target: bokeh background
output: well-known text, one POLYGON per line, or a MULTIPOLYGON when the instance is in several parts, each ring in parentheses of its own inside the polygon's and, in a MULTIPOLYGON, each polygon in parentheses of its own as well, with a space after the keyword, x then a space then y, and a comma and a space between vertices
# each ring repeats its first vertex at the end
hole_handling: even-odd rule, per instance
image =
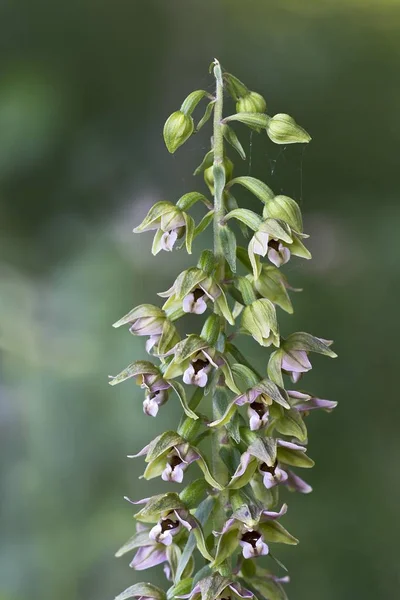
MULTIPOLYGON (((175 200, 186 191, 205 188, 190 175, 204 153, 209 133, 199 134, 174 156, 167 154, 161 134, 165 119, 191 90, 213 85, 206 69, 215 55, 225 67, 267 98, 270 113, 288 112, 310 131, 314 139, 308 148, 280 148, 238 126, 237 131, 253 160, 238 165, 237 173, 254 175, 301 202, 314 261, 292 261, 286 270, 292 284, 305 290, 293 298, 297 313, 289 318, 280 312, 285 332, 301 329, 335 340, 339 360, 317 359, 305 385, 315 393, 341 402, 335 414, 310 416, 310 453, 318 463, 309 478, 315 490, 311 496, 293 498, 285 524, 302 540, 299 547, 278 552, 291 571, 290 599, 301 600, 397 599, 400 587, 399 552, 399 412, 396 385, 398 375, 400 222, 399 196, 400 98, 400 2, 395 0, 149 0, 2 0, 0 4, 0 361, 0 599, 108 600, 140 577, 128 568, 129 557, 115 560, 112 553, 133 533, 132 511, 122 498, 125 493, 137 499, 155 488, 137 479, 143 465, 125 458, 178 419, 179 407, 171 401, 155 421, 141 413, 141 391, 131 383, 110 389, 106 378, 145 353, 142 341, 110 324, 138 303, 153 300, 190 261, 180 252, 151 257, 151 235, 133 236, 131 232, 155 200, 175 200)), ((252 343, 243 339, 244 349, 264 370, 265 361, 252 343)), ((244 193, 241 202, 252 202, 244 193)))

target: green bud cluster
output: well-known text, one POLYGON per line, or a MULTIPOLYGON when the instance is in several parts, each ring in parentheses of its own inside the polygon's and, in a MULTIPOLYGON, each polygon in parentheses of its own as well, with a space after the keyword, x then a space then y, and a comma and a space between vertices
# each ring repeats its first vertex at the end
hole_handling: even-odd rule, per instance
POLYGON ((275 144, 308 143, 311 137, 291 116, 279 113, 269 117, 265 99, 229 73, 223 72, 217 59, 211 65, 216 85, 215 97, 200 89, 192 92, 164 124, 164 140, 170 154, 175 152, 213 116, 211 147, 193 174, 202 174, 211 197, 202 192, 189 192, 174 202, 163 200, 157 202, 134 232, 154 231, 153 254, 183 246, 190 255, 194 239, 213 223, 214 247, 202 251, 196 264, 179 274, 169 289, 159 293, 163 305, 144 304, 136 307, 115 323, 114 327, 129 325, 130 334, 147 337, 146 350, 154 360, 136 360, 110 381, 111 386, 132 379, 144 390, 143 411, 154 418, 167 402, 179 401, 184 413, 175 431, 163 431, 134 457, 143 457, 146 465, 143 477, 183 484, 187 471, 201 476, 187 481, 178 492, 166 492, 132 503, 140 506, 135 516, 138 523, 137 532, 117 551, 117 557, 135 551, 130 567, 140 571, 163 563, 168 585, 167 592, 149 583, 135 583, 116 598, 213 600, 249 598, 287 600, 283 585, 288 582, 287 574, 275 574, 270 566, 286 569, 275 556, 274 544, 296 545, 298 541, 280 522, 288 507, 280 502, 280 495, 290 492, 310 493, 311 488, 296 471, 313 467, 314 462, 306 453, 308 438, 305 418, 313 409, 332 410, 337 402, 320 399, 302 389, 292 389, 312 367, 309 356, 312 352, 335 358, 330 341, 300 331, 282 338, 276 310, 281 309, 292 315, 291 287, 281 269, 292 257, 310 259, 299 204, 291 197, 275 193, 265 182, 250 176, 234 175, 234 164, 227 154, 226 144, 245 160, 245 151, 233 126, 240 122, 252 130, 265 133, 275 144), (241 334, 251 336, 266 354, 264 373, 260 373, 239 349, 236 338, 241 334), (253 195, 261 204, 259 213, 239 205, 231 189, 253 195), (198 333, 185 332, 178 321, 186 314, 203 321, 198 333), (236 113, 223 117, 224 95, 229 93, 236 107, 236 113), (197 224, 188 211, 199 201, 207 211, 197 224), (204 115, 195 126, 193 114, 202 100, 207 100, 204 115), (231 226, 236 220, 242 240, 231 226))

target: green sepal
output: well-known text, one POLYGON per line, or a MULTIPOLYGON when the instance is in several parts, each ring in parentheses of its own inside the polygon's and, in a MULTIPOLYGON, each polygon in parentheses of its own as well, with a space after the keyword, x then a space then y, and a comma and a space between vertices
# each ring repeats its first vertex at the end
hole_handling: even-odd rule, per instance
POLYGON ((238 477, 232 478, 227 488, 235 490, 239 489, 247 485, 252 479, 255 472, 257 468, 257 460, 253 457, 249 462, 246 471, 242 475, 238 477))
POLYGON ((262 220, 260 216, 252 211, 248 209, 239 208, 231 211, 224 217, 224 221, 228 221, 229 219, 234 218, 243 223, 247 226, 254 231, 258 230, 262 222, 262 220))
POLYGON ((196 542, 197 548, 204 558, 208 561, 213 561, 213 557, 210 553, 208 549, 202 528, 201 528, 200 523, 198 527, 193 528, 193 532, 196 542))
POLYGON ((227 125, 223 125, 223 134, 228 143, 235 149, 243 160, 246 160, 246 155, 244 150, 235 132, 232 128, 227 125))
POLYGON ((259 531, 267 542, 284 543, 282 544, 297 545, 299 542, 299 540, 290 534, 281 524, 276 521, 268 521, 270 522, 261 523, 258 527, 259 531))
POLYGON ((219 336, 221 329, 221 318, 216 314, 211 314, 206 320, 201 331, 200 336, 203 339, 207 341, 209 346, 215 346, 219 336))
POLYGON ((292 334, 282 342, 282 346, 286 352, 293 350, 303 350, 317 353, 328 356, 335 359, 338 355, 329 348, 331 342, 325 341, 304 332, 298 332, 292 334))
POLYGON ((228 91, 232 98, 236 101, 240 98, 248 94, 249 90, 242 81, 241 81, 236 77, 228 72, 224 72, 223 76, 225 80, 228 91))
POLYGON ((298 125, 292 117, 284 113, 280 113, 273 116, 272 118, 268 118, 268 121, 265 126, 269 137, 274 143, 280 144, 303 143, 307 143, 311 140, 311 136, 301 127, 298 125))
POLYGON ((271 576, 269 579, 266 577, 251 577, 251 580, 248 581, 248 586, 253 587, 260 596, 269 600, 288 600, 286 593, 280 583, 275 581, 271 576))
POLYGON ((154 354, 161 355, 165 354, 179 342, 180 338, 179 334, 176 328, 169 319, 164 320, 163 329, 160 338, 156 345, 154 354))
POLYGON ((200 503, 209 488, 208 484, 203 477, 194 481, 189 484, 180 492, 179 496, 180 498, 187 508, 189 510, 195 509, 200 503))
POLYGON ((174 353, 174 359, 173 359, 176 364, 179 364, 190 358, 193 354, 197 353, 207 348, 209 344, 199 336, 195 334, 190 334, 183 340, 176 345, 174 353))
MULTIPOLYGON (((232 408, 232 403, 229 399, 227 389, 221 386, 217 386, 213 398, 213 413, 217 418, 213 423, 209 424, 210 427, 217 426, 215 425, 221 418, 224 422, 223 423, 226 427, 228 435, 238 444, 240 443, 241 439, 239 428, 239 421, 235 417, 235 410, 231 410, 232 408), (229 412, 229 416, 226 420, 224 416, 229 412)), ((233 406, 234 409, 237 407, 233 406)))
POLYGON ((201 458, 196 461, 203 472, 205 479, 209 485, 218 490, 222 490, 223 488, 214 478, 205 459, 200 452, 196 447, 192 446, 193 450, 199 454, 201 458))
POLYGON ((269 378, 275 383, 283 389, 284 385, 281 367, 284 352, 282 349, 278 349, 271 354, 269 360, 267 370, 269 378))
POLYGON ((207 197, 200 193, 195 191, 184 194, 177 202, 176 205, 181 211, 186 211, 190 208, 196 203, 200 201, 204 203, 208 207, 212 206, 207 197))
POLYGON ((209 103, 206 108, 203 116, 199 121, 196 127, 197 132, 198 131, 207 123, 211 116, 215 105, 215 100, 214 100, 210 102, 209 103))
POLYGON ((287 279, 278 268, 268 265, 263 265, 259 278, 253 282, 254 287, 261 296, 268 299, 290 314, 293 314, 293 307, 287 290, 288 286, 287 279))
POLYGON ((261 462, 266 464, 271 467, 275 465, 277 458, 277 441, 273 438, 269 437, 270 438, 257 438, 248 446, 248 451, 261 462))
POLYGON ((193 218, 189 215, 187 213, 183 213, 183 217, 185 221, 186 228, 185 237, 185 243, 188 254, 192 254, 192 243, 194 238, 195 228, 195 222, 193 218))
MULTIPOLYGON (((191 267, 180 274, 175 281, 173 290, 174 288, 175 295, 178 300, 181 300, 193 290, 201 282, 206 278, 206 274, 199 269, 195 267, 191 267)), ((164 297, 166 293, 159 293, 160 297, 164 297)))
POLYGON ((146 463, 151 463, 173 447, 180 444, 185 443, 185 440, 177 433, 173 431, 167 431, 156 437, 151 443, 150 442, 145 461, 146 463))
POLYGON ((159 253, 162 249, 161 241, 164 233, 161 229, 158 229, 155 233, 153 240, 151 251, 152 255, 155 256, 159 253))
POLYGON ((233 376, 232 372, 231 367, 228 361, 225 359, 221 367, 221 369, 224 375, 225 381, 226 386, 232 391, 236 394, 240 394, 240 391, 235 382, 233 376))
POLYGON ((250 306, 254 302, 258 299, 257 298, 254 292, 253 287, 251 283, 248 278, 241 276, 235 278, 234 284, 242 296, 244 302, 246 306, 250 306))
POLYGON ((135 519, 141 522, 148 523, 158 522, 161 514, 168 513, 174 510, 185 510, 186 507, 179 497, 177 493, 171 492, 154 496, 153 496, 139 512, 134 515, 135 519))
POLYGON ((174 380, 168 380, 168 382, 173 389, 176 393, 178 397, 182 407, 186 415, 193 420, 198 420, 198 416, 189 406, 187 401, 186 394, 184 386, 180 383, 174 380))
POLYGON ((231 583, 231 579, 220 575, 219 573, 214 573, 213 575, 200 581, 199 582, 201 593, 201 600, 216 600, 221 594, 227 586, 231 583))
POLYGON ((226 296, 222 288, 220 288, 221 294, 214 300, 214 306, 216 310, 229 324, 233 326, 235 323, 234 318, 228 304, 226 296))
POLYGON ((237 528, 230 529, 219 537, 215 558, 212 564, 212 569, 217 567, 228 558, 235 552, 239 545, 239 532, 237 528))
MULTIPOLYGON (((276 219, 268 218, 262 222, 259 227, 259 231, 267 233, 272 238, 281 240, 291 245, 293 240, 289 226, 283 221, 280 221, 276 219)), ((292 248, 290 245, 290 249, 292 248)))
POLYGON ((197 90, 192 92, 191 92, 183 102, 180 109, 184 114, 190 116, 196 107, 203 98, 209 94, 204 90, 197 90))
POLYGON ((224 118, 222 123, 226 123, 234 121, 238 121, 247 125, 253 128, 257 128, 258 129, 262 128, 266 128, 268 124, 271 119, 268 115, 261 113, 256 113, 248 112, 250 113, 241 112, 224 118))
POLYGON ((165 600, 166 596, 165 592, 151 583, 136 583, 128 588, 123 592, 116 596, 115 600, 126 600, 130 598, 136 597, 140 598, 144 597, 151 598, 155 600, 165 600))
MULTIPOLYGON (((151 207, 146 216, 140 225, 133 229, 133 233, 140 233, 151 229, 154 222, 159 220, 165 214, 171 212, 177 212, 179 211, 174 204, 168 201, 159 201, 151 207)), ((159 225, 154 225, 155 230, 159 225)))
POLYGON ((311 458, 302 451, 292 449, 283 447, 278 447, 277 453, 278 459, 282 462, 291 466, 302 468, 310 468, 314 467, 315 463, 311 458))
POLYGON ((132 377, 136 377, 143 374, 148 374, 161 375, 159 368, 154 365, 148 361, 141 361, 139 360, 132 363, 121 372, 109 381, 109 385, 113 386, 118 384, 132 377))
POLYGON ((210 225, 213 220, 214 214, 214 210, 211 210, 204 216, 196 227, 195 230, 193 238, 194 237, 195 238, 203 232, 210 225))
POLYGON ((301 241, 299 237, 299 236, 294 233, 293 232, 292 237, 293 240, 291 245, 289 248, 291 253, 294 255, 307 260, 311 259, 312 257, 311 253, 301 241))
POLYGON ((232 374, 245 383, 246 389, 253 387, 258 383, 259 379, 252 369, 245 365, 238 363, 236 363, 231 366, 232 374))
POLYGON ((292 437, 292 436, 296 437, 299 441, 304 442, 307 440, 307 429, 305 424, 299 412, 293 408, 289 410, 285 411, 284 415, 274 423, 276 430, 280 433, 284 435, 292 437))
POLYGON ((265 205, 264 212, 264 216, 283 220, 285 222, 296 232, 301 233, 303 229, 302 217, 300 208, 296 201, 289 197, 284 195, 278 195, 265 205))
POLYGON ((193 175, 197 175, 209 168, 213 165, 214 158, 214 154, 213 150, 209 150, 206 154, 203 159, 203 160, 200 165, 196 168, 193 174, 193 175))
POLYGON ((165 312, 160 308, 156 306, 149 304, 143 304, 136 307, 112 325, 115 329, 123 325, 131 323, 134 320, 140 318, 154 317, 165 318, 165 312))
MULTIPOLYGON (((167 597, 167 600, 171 600, 174 598, 178 598, 182 596, 185 596, 189 594, 192 588, 193 582, 193 577, 186 577, 168 589, 166 597, 167 597)), ((175 573, 175 579, 177 574, 175 573)))
POLYGON ((221 225, 219 228, 219 233, 221 241, 222 249, 226 260, 232 272, 235 273, 236 271, 236 237, 232 230, 226 225, 221 225))
POLYGON ((233 179, 228 182, 227 189, 231 188, 234 184, 238 184, 244 187, 248 190, 260 200, 265 203, 266 203, 273 199, 275 195, 269 187, 263 182, 253 177, 247 176, 242 176, 233 179))
POLYGON ((264 379, 258 383, 257 386, 261 391, 264 394, 273 400, 275 403, 280 405, 286 409, 290 409, 289 399, 286 391, 283 386, 279 386, 272 381, 268 379, 264 379))
MULTIPOLYGON (((195 513, 195 517, 200 524, 204 527, 210 518, 216 502, 216 497, 210 496, 200 503, 195 513)), ((196 546, 196 539, 192 530, 187 541, 177 569, 176 578, 178 581, 185 570, 187 564, 191 557, 196 546)))
POLYGON ((149 536, 147 530, 145 531, 140 531, 136 533, 115 553, 115 557, 119 557, 118 558, 131 551, 142 546, 145 546, 148 542, 149 536))
POLYGON ((178 564, 182 553, 178 545, 173 543, 166 547, 166 553, 167 561, 170 567, 172 580, 175 581, 176 579, 176 573, 178 564))

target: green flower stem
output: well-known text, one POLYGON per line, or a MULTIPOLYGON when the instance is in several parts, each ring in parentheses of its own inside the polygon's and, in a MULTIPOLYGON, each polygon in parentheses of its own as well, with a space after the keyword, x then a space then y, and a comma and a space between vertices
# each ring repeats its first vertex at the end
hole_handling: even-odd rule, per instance
MULTIPOLYGON (((215 59, 214 66, 214 73, 216 81, 216 99, 214 109, 213 134, 214 168, 223 166, 224 152, 223 130, 221 121, 223 116, 223 81, 221 68, 217 59, 215 59)), ((218 186, 215 184, 214 203, 214 253, 219 265, 219 275, 221 280, 223 280, 225 259, 222 246, 221 235, 221 222, 224 216, 224 211, 223 194, 218 193, 218 186)))
MULTIPOLYGON (((214 160, 213 165, 214 169, 223 168, 224 150, 224 143, 222 122, 223 112, 223 80, 221 67, 219 61, 215 58, 214 65, 214 74, 216 82, 216 91, 214 111, 213 130, 213 142, 214 160)), ((222 282, 225 274, 225 258, 222 245, 221 234, 221 222, 224 216, 224 210, 223 193, 219 188, 215 180, 214 207, 214 219, 213 223, 214 233, 214 254, 218 265, 216 275, 218 281, 222 282)), ((213 434, 213 459, 214 475, 220 485, 225 485, 229 479, 229 474, 225 465, 221 459, 219 453, 221 446, 221 433, 216 431, 213 434)), ((217 419, 219 414, 214 406, 213 409, 213 418, 217 419)), ((221 333, 224 329, 224 325, 221 325, 221 333)), ((225 501, 221 498, 221 504, 225 501)), ((215 524, 217 528, 219 524, 215 524)))

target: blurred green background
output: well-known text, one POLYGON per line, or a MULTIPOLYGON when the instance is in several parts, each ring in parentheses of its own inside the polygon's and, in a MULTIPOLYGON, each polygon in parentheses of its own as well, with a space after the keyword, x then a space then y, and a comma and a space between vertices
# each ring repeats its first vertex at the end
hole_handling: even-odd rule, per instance
MULTIPOLYGON (((130 233, 152 203, 163 198, 175 201, 184 192, 205 187, 190 175, 207 147, 209 132, 199 134, 172 157, 166 152, 161 134, 164 121, 192 89, 213 85, 206 69, 216 55, 228 69, 266 97, 270 113, 288 112, 314 136, 310 147, 281 149, 268 143, 266 136, 252 136, 252 161, 238 165, 237 173, 256 175, 301 202, 314 261, 292 261, 286 270, 292 284, 305 290, 293 298, 297 313, 289 318, 280 311, 284 331, 304 330, 334 340, 339 360, 316 359, 304 385, 318 395, 341 401, 336 413, 310 416, 310 453, 318 464, 308 478, 316 491, 309 497, 292 497, 285 525, 302 540, 299 547, 278 552, 291 571, 290 599, 299 600, 399 599, 399 412, 395 384, 398 367, 398 318, 400 239, 399 176, 400 116, 400 2, 395 0, 125 0, 1 0, 0 5, 0 278, 0 368, 0 600, 36 599, 47 600, 109 599, 141 577, 128 568, 129 557, 117 561, 112 554, 133 532, 132 511, 121 497, 141 498, 158 487, 137 481, 143 464, 125 459, 166 427, 174 427, 180 410, 172 400, 154 421, 141 413, 141 391, 130 382, 112 390, 106 378, 145 353, 143 341, 112 327, 111 323, 138 303, 153 300, 189 261, 181 252, 151 257, 151 235, 134 236, 130 233)), ((255 345, 243 338, 245 352, 265 368, 255 345)), ((251 136, 244 126, 235 128, 248 150, 251 136)), ((144 576, 156 582, 157 570, 144 576)))

